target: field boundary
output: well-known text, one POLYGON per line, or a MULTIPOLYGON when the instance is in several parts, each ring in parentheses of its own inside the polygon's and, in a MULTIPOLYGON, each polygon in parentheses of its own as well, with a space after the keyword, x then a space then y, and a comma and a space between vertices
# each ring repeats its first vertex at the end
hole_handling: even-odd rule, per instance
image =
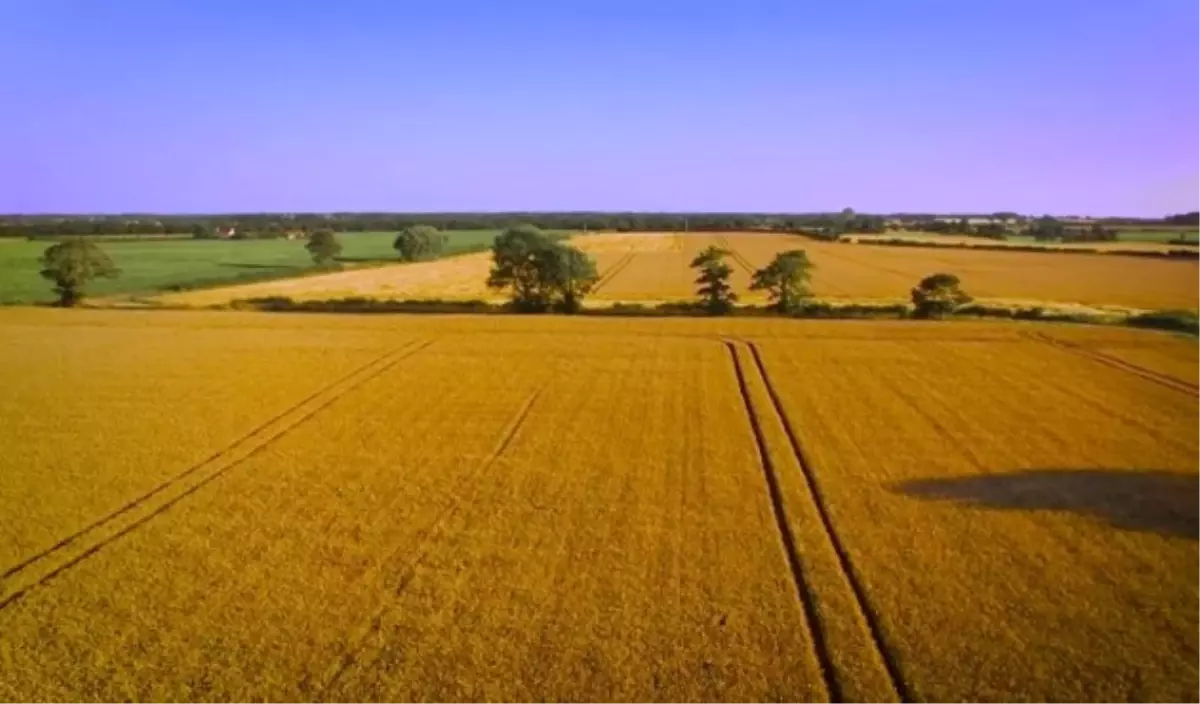
POLYGON ((1056 338, 1041 332, 1025 332, 1026 336, 1034 340, 1053 347, 1064 350, 1133 375, 1190 396, 1196 396, 1200 391, 1200 387, 1187 381, 1116 358, 1099 351, 1056 338))
POLYGON ((437 536, 445 522, 472 500, 479 489, 478 479, 488 471, 508 449, 523 426, 538 399, 549 384, 549 379, 530 394, 504 428, 496 445, 473 470, 464 474, 452 487, 451 496, 455 498, 420 531, 411 543, 398 547, 384 560, 380 561, 372 576, 403 553, 402 564, 395 586, 385 590, 391 594, 364 624, 350 632, 350 644, 336 660, 327 667, 320 683, 314 688, 311 682, 306 683, 309 692, 324 692, 336 685, 350 668, 362 660, 371 636, 382 631, 384 618, 393 607, 392 600, 403 593, 416 575, 418 569, 430 552, 428 548, 430 541, 437 536), (460 490, 468 486, 472 488, 464 497, 460 490))
POLYGON ((847 550, 836 532, 827 504, 826 498, 815 475, 814 467, 807 455, 773 385, 757 344, 749 341, 742 341, 750 351, 756 369, 762 380, 773 408, 781 423, 799 467, 804 486, 816 509, 825 534, 852 591, 860 613, 868 627, 874 645, 884 665, 894 690, 904 702, 913 701, 913 697, 883 633, 879 617, 873 608, 847 550))
POLYGON ((43 585, 164 512, 265 449, 274 442, 306 422, 340 398, 381 375, 402 361, 428 348, 436 340, 413 340, 362 365, 261 424, 229 445, 122 506, 0 574, 0 611, 16 602, 33 589, 43 585))
POLYGON ((760 465, 763 471, 777 531, 780 536, 787 562, 821 671, 826 692, 832 701, 843 701, 845 697, 829 652, 824 627, 814 600, 814 594, 804 577, 803 567, 800 561, 796 538, 788 521, 777 473, 771 458, 758 414, 754 407, 743 367, 737 351, 738 346, 732 340, 722 340, 729 352, 738 388, 751 428, 760 465))

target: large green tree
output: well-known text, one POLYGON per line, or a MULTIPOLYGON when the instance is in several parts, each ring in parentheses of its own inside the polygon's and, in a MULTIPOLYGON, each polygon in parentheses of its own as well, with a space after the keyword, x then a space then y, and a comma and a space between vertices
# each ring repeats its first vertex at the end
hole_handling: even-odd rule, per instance
POLYGON ((697 254, 690 264, 691 268, 698 270, 698 276, 695 282, 699 286, 698 291, 701 305, 710 315, 721 315, 729 312, 738 298, 729 283, 732 270, 723 260, 732 253, 728 250, 711 245, 697 254))
POLYGON ((539 229, 530 225, 520 225, 507 229, 495 239, 492 249, 493 265, 486 285, 492 288, 510 291, 514 309, 525 312, 543 312, 555 307, 570 313, 578 310, 583 298, 591 289, 598 277, 594 262, 580 250, 559 243, 539 229))
POLYGON ((961 289, 961 281, 956 275, 945 273, 938 273, 926 277, 910 292, 915 309, 915 316, 922 318, 936 318, 941 317, 970 302, 973 298, 961 289))
POLYGON ((84 299, 86 283, 98 278, 115 278, 121 273, 111 259, 99 246, 80 238, 54 244, 45 250, 40 260, 42 268, 39 274, 54 283, 54 289, 59 297, 59 305, 72 307, 84 299))
POLYGON ((446 237, 438 230, 432 226, 418 224, 405 228, 399 232, 393 244, 393 248, 397 251, 401 259, 405 261, 417 261, 435 257, 442 252, 446 237))
POLYGON ((573 313, 580 311, 583 298, 589 293, 599 278, 598 272, 594 260, 581 250, 564 244, 554 243, 551 248, 553 255, 549 264, 552 268, 554 281, 553 285, 557 295, 556 305, 562 312, 573 313))
POLYGON ((785 313, 795 312, 804 298, 810 295, 807 286, 811 276, 812 264, 803 250, 790 250, 778 253, 768 265, 754 272, 750 289, 768 291, 773 306, 777 311, 785 313))
POLYGON ((305 247, 317 265, 328 265, 342 250, 342 246, 332 231, 328 230, 318 230, 311 235, 305 247))

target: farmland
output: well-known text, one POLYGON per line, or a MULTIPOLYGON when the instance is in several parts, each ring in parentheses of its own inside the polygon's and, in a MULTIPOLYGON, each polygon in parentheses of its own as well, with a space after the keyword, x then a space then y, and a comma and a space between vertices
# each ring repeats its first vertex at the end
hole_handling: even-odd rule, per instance
MULTIPOLYGON (((312 261, 302 241, 274 240, 131 240, 125 241, 103 241, 102 246, 122 271, 120 278, 96 281, 88 289, 96 295, 131 294, 150 294, 174 287, 188 288, 213 284, 305 274, 312 269, 312 261)), ((40 277, 38 259, 51 242, 0 239, 0 303, 52 301, 54 297, 48 282, 40 277)), ((392 243, 396 234, 389 232, 342 233, 338 238, 344 247, 340 257, 348 265, 379 263, 397 259, 392 243)), ((486 247, 496 235, 496 230, 464 230, 448 233, 447 254, 486 247)))
MULTIPOLYGON (((279 316, 233 312, 68 310, 0 309, 0 447, 0 699, 571 699, 662 700, 1193 699, 1197 688, 1197 348, 1194 340, 1145 331, 1012 323, 830 322, 745 319, 279 316)), ((619 296, 646 285, 638 267, 686 257, 692 240, 659 238, 641 249, 598 238, 588 244, 603 262, 627 261, 600 293, 619 296)), ((777 246, 765 239, 738 248, 753 263, 777 246)))
MULTIPOLYGON (((823 242, 792 236, 748 233, 724 235, 669 233, 597 234, 573 239, 575 244, 595 257, 601 278, 591 298, 601 304, 616 301, 652 302, 686 300, 695 297, 694 272, 687 267, 694 255, 708 245, 718 244, 735 251, 733 285, 744 302, 763 302, 762 295, 749 292, 750 270, 766 264, 779 251, 802 247, 815 265, 811 289, 817 297, 846 301, 904 301, 917 281, 933 272, 946 271, 961 276, 966 290, 979 299, 1035 305, 1041 302, 1148 309, 1171 308, 1197 309, 1198 261, 1088 254, 1055 254, 922 248, 894 248, 823 242)), ((485 288, 489 263, 488 254, 476 254, 442 261, 326 275, 290 281, 278 281, 162 296, 161 301, 175 305, 217 305, 241 298, 285 296, 298 300, 330 299, 357 296, 388 298, 496 299, 498 294, 485 288)))

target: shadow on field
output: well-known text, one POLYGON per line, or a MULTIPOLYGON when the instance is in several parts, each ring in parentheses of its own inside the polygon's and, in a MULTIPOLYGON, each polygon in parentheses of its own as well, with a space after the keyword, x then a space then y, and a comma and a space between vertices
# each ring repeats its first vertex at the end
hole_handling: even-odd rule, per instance
POLYGON ((892 490, 921 499, 959 501, 986 508, 1037 511, 1070 511, 1090 516, 1125 530, 1148 532, 1197 540, 1200 529, 1200 509, 1198 505, 1200 475, 1159 470, 1113 469, 1032 469, 1018 472, 965 477, 913 480, 892 484, 892 490))

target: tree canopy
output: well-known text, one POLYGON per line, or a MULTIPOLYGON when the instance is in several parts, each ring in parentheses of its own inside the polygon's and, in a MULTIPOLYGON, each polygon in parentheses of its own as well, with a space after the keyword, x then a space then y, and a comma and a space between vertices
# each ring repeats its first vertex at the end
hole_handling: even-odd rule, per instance
POLYGON ((427 225, 418 224, 405 228, 399 232, 392 247, 399 253, 400 258, 405 261, 417 261, 435 257, 441 253, 445 243, 445 235, 435 228, 427 225))
POLYGON ((309 252, 316 264, 321 265, 328 265, 342 250, 342 246, 338 241, 334 233, 329 230, 320 230, 313 233, 309 240, 305 245, 305 249, 309 252))
POLYGON ((701 306, 711 315, 721 315, 729 312, 738 298, 728 282, 733 270, 723 260, 732 253, 713 244, 698 253, 689 266, 699 271, 696 283, 701 306))
POLYGON ((812 264, 803 250, 790 250, 778 253, 768 265, 753 272, 750 290, 764 290, 768 292, 774 308, 782 313, 794 312, 802 299, 810 295, 807 286, 811 274, 812 264))
POLYGON ((497 237, 492 246, 493 264, 487 283, 490 288, 510 290, 514 309, 525 312, 543 312, 555 307, 567 313, 578 311, 583 299, 598 279, 594 261, 580 250, 560 243, 532 225, 520 225, 506 230, 497 237))
POLYGON ((972 298, 960 288, 961 284, 960 280, 956 275, 945 273, 938 273, 925 277, 911 292, 911 298, 915 308, 915 317, 930 318, 941 317, 970 302, 972 298))
POLYGON ((116 278, 121 272, 114 264, 109 256, 97 245, 80 238, 58 243, 47 248, 40 259, 41 267, 40 275, 54 283, 54 289, 59 297, 59 304, 63 306, 73 306, 84 299, 86 283, 98 278, 116 278))

